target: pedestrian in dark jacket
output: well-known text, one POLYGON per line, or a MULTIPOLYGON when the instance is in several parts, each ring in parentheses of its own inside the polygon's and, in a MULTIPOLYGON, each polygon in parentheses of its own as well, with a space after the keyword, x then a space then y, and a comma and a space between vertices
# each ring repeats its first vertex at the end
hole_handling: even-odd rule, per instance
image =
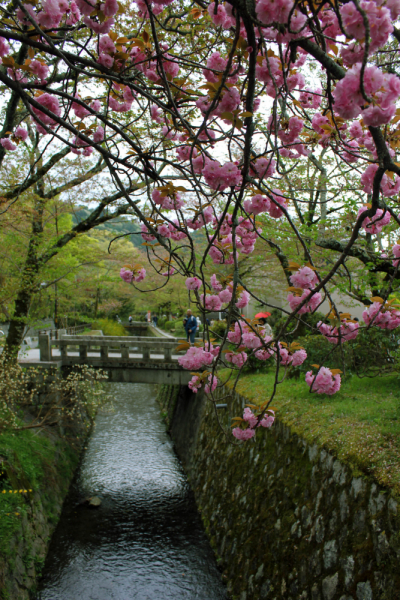
POLYGON ((188 308, 186 318, 184 321, 184 325, 187 336, 187 341, 190 341, 191 344, 194 344, 197 327, 197 322, 196 318, 192 315, 192 311, 188 308))

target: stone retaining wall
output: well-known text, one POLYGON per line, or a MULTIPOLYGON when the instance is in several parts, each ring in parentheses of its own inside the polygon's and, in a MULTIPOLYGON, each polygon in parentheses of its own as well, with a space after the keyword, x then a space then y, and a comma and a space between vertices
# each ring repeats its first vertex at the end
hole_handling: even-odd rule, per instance
MULTIPOLYGON (((209 537, 217 555, 231 598, 237 600, 400 600, 400 506, 388 491, 378 486, 374 480, 352 470, 351 466, 343 464, 325 449, 309 445, 295 434, 283 423, 278 421, 271 430, 258 432, 255 440, 236 446, 222 433, 210 404, 194 395, 186 399, 179 394, 170 426, 178 451, 184 463, 209 537), (182 410, 188 411, 187 403, 198 404, 192 414, 195 421, 190 424, 192 436, 182 449, 181 429, 173 425, 182 420, 182 410)), ((230 401, 234 414, 241 416, 246 399, 235 393, 230 401)), ((229 430, 227 410, 217 411, 221 420, 229 430)))
POLYGON ((47 552, 51 536, 56 526, 60 516, 64 499, 79 461, 80 452, 77 447, 73 449, 65 444, 60 444, 60 449, 64 450, 63 455, 59 454, 58 460, 48 474, 49 480, 45 490, 37 490, 30 497, 19 529, 14 536, 5 556, 0 549, 0 599, 5 600, 29 600, 36 588, 36 581, 41 572, 47 552), (70 454, 66 457, 66 452, 70 454))
MULTIPOLYGON (((0 600, 28 600, 35 593, 37 579, 41 574, 51 537, 61 514, 62 506, 80 459, 81 451, 90 430, 90 421, 86 407, 76 412, 73 422, 63 423, 61 419, 59 424, 36 432, 37 439, 45 438, 51 444, 53 456, 51 463, 43 462, 43 471, 45 475, 41 489, 35 489, 30 493, 21 496, 21 525, 12 537, 9 547, 3 547, 0 543, 0 600)), ((13 490, 28 489, 32 486, 24 474, 23 462, 28 457, 15 453, 12 460, 7 459, 7 447, 4 446, 5 457, 0 454, 0 471, 5 473, 6 477, 11 483, 13 490)), ((32 397, 39 405, 54 402, 53 395, 45 391, 32 397)), ((55 371, 47 380, 57 379, 61 375, 55 371)), ((26 414, 26 422, 32 420, 33 412, 26 414)), ((42 378, 34 373, 32 385, 35 385, 35 377, 42 378)), ((17 431, 16 436, 20 435, 17 431)))

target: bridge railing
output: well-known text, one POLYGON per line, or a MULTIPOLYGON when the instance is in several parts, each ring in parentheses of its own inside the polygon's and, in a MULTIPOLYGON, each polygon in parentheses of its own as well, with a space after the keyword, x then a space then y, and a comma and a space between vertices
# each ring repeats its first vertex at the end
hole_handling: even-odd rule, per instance
POLYGON ((88 324, 83 324, 78 326, 74 326, 66 328, 54 329, 39 330, 37 335, 49 335, 51 340, 56 340, 61 339, 62 336, 66 334, 71 335, 76 335, 82 332, 86 329, 91 327, 91 323, 86 323, 88 324))
POLYGON ((60 340, 50 340, 49 335, 41 335, 39 339, 40 361, 61 360, 64 365, 82 363, 101 366, 101 363, 135 362, 146 363, 173 363, 178 366, 177 360, 180 353, 175 351, 179 340, 166 341, 165 339, 136 336, 117 337, 113 336, 72 336, 64 335, 60 340), (58 348, 60 352, 57 356, 53 352, 53 348, 58 348))

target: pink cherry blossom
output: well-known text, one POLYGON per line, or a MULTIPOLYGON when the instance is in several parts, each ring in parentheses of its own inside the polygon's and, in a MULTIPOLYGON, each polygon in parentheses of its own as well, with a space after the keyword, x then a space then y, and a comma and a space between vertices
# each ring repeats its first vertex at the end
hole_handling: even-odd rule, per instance
POLYGON ((105 0, 105 3, 101 5, 101 9, 103 13, 104 13, 106 17, 113 17, 118 11, 118 4, 117 0, 105 0))
POLYGON ((212 376, 211 373, 208 377, 208 383, 206 383, 205 388, 205 393, 208 394, 212 393, 216 388, 218 384, 218 380, 216 376, 212 376))
POLYGON ((222 303, 228 303, 231 301, 232 297, 232 289, 229 287, 224 290, 223 290, 218 294, 220 299, 222 303))
MULTIPOLYGON (((342 342, 348 341, 356 338, 358 334, 359 327, 359 323, 355 322, 345 321, 340 325, 340 334, 342 342)), ((321 321, 317 323, 317 327, 322 334, 330 343, 335 344, 339 344, 339 332, 337 327, 329 326, 321 321)))
POLYGON ((83 15, 88 16, 92 13, 95 7, 95 3, 94 0, 75 0, 76 3, 80 11, 83 15))
MULTIPOLYGON (((387 7, 377 6, 377 3, 371 1, 361 0, 360 5, 361 9, 367 13, 370 26, 370 52, 374 52, 381 47, 387 42, 389 35, 393 30, 390 12, 387 7)), ((365 39, 366 33, 362 14, 352 2, 341 6, 340 11, 344 27, 347 35, 361 41, 365 39)))
POLYGON ((269 211, 270 216, 274 218, 279 218, 284 215, 282 208, 287 210, 287 203, 280 190, 274 189, 271 195, 274 201, 275 202, 271 201, 269 211))
POLYGON ((146 275, 146 271, 145 268, 142 267, 135 272, 133 279, 135 282, 139 282, 145 279, 146 275))
POLYGON ((255 435, 255 430, 250 428, 246 429, 242 429, 239 427, 235 427, 237 428, 232 429, 232 433, 235 438, 239 440, 246 441, 254 437, 255 435))
POLYGON ((14 133, 14 137, 24 141, 27 139, 28 135, 28 131, 24 128, 20 126, 18 126, 15 131, 14 133))
POLYGON ((68 15, 67 14, 66 25, 68 26, 72 26, 74 25, 80 20, 81 16, 80 12, 77 6, 76 2, 72 1, 70 5, 70 9, 68 15))
MULTIPOLYGON (((395 244, 392 249, 393 254, 396 259, 400 259, 400 244, 395 244)), ((393 260, 392 263, 394 267, 396 267, 400 264, 400 260, 393 260)))
POLYGON ((194 375, 190 381, 189 380, 188 386, 192 391, 193 393, 197 393, 198 391, 201 387, 202 383, 200 379, 196 374, 195 377, 194 375))
POLYGON ((259 348, 261 349, 256 350, 254 354, 255 357, 259 360, 265 361, 272 357, 274 355, 274 351, 271 349, 259 348))
MULTIPOLYGON (((312 312, 318 308, 322 301, 321 294, 317 292, 306 302, 304 306, 297 311, 297 315, 305 314, 307 312, 312 312)), ((311 295, 311 291, 305 289, 300 297, 295 295, 291 293, 288 294, 287 300, 289 303, 291 310, 294 311, 300 303, 304 302, 304 299, 311 295)))
MULTIPOLYGON (((379 111, 370 106, 367 110, 363 111, 363 119, 365 114, 369 125, 379 126, 388 123, 391 119, 395 110, 393 107, 400 94, 400 82, 396 81, 396 76, 389 74, 384 74, 378 67, 370 66, 365 68, 364 79, 364 87, 366 94, 374 99, 379 111)), ((337 83, 333 94, 335 101, 334 107, 339 116, 345 119, 351 119, 357 117, 361 112, 361 107, 366 103, 360 91, 360 79, 361 63, 357 63, 352 68, 348 70, 344 78, 337 83)), ((354 5, 350 4, 345 6, 351 6, 355 9, 354 5)))
POLYGON ((198 370, 205 366, 210 365, 213 361, 214 358, 211 352, 206 351, 200 347, 193 346, 188 349, 185 355, 178 358, 178 363, 185 369, 193 371, 194 370, 198 370))
POLYGON ((275 420, 275 417, 273 411, 269 410, 271 411, 268 412, 273 414, 265 414, 263 419, 260 421, 259 426, 266 428, 270 428, 273 424, 275 420))
POLYGON ((93 134, 93 141, 96 143, 101 143, 104 139, 105 134, 104 129, 102 126, 98 126, 98 127, 94 133, 93 134))
POLYGON ((270 201, 268 197, 258 194, 254 196, 249 200, 244 201, 244 207, 246 211, 254 214, 255 215, 265 212, 269 211, 270 207, 270 201))
POLYGON ((231 363, 240 369, 244 364, 247 360, 247 353, 242 351, 237 353, 233 352, 226 352, 225 355, 225 359, 226 361, 231 363))
POLYGON ((113 66, 114 62, 114 58, 111 56, 107 54, 103 53, 101 53, 98 58, 97 61, 99 64, 107 68, 111 68, 113 66))
MULTIPOLYGON (((46 109, 52 113, 56 116, 61 116, 61 108, 58 99, 54 96, 48 93, 44 93, 35 100, 46 109)), ((36 107, 32 107, 33 113, 46 125, 51 128, 52 128, 57 124, 51 116, 49 116, 36 107)), ((41 125, 37 122, 36 126, 39 132, 39 126, 42 133, 47 133, 41 125)))
POLYGON ((247 348, 252 349, 256 349, 261 347, 262 345, 262 341, 258 335, 254 332, 250 330, 246 331, 243 332, 241 343, 247 348))
POLYGON ((1 146, 7 150, 11 151, 15 151, 17 147, 9 138, 1 138, 0 141, 1 146))
POLYGON ((10 51, 10 48, 6 41, 4 37, 0 37, 0 57, 3 57, 8 55, 10 51))
MULTIPOLYGON (((372 217, 365 217, 362 222, 362 226, 364 230, 368 233, 375 234, 381 232, 383 227, 387 225, 390 221, 391 216, 389 212, 381 209, 377 209, 376 214, 372 217)), ((359 209, 357 216, 358 217, 365 212, 369 208, 366 206, 364 206, 359 209)))
POLYGON ((318 278, 314 270, 307 266, 303 266, 297 271, 294 274, 290 276, 290 280, 293 286, 296 287, 306 289, 311 289, 318 284, 318 278))
POLYGON ((141 236, 143 240, 147 241, 151 241, 155 240, 155 236, 152 234, 150 234, 148 229, 144 223, 142 223, 141 226, 141 236))
POLYGON ((328 395, 332 395, 338 391, 339 391, 341 384, 341 379, 340 374, 332 375, 331 370, 326 367, 321 367, 318 372, 316 377, 311 370, 307 372, 305 378, 307 385, 311 388, 312 384, 312 390, 310 391, 320 394, 324 393, 328 395))
POLYGON ((388 304, 382 304, 379 302, 375 302, 364 310, 362 314, 363 319, 366 325, 374 325, 382 329, 393 330, 400 326, 400 311, 390 307, 388 304))
POLYGON ((202 285, 202 283, 200 279, 196 277, 190 277, 186 279, 185 284, 188 290, 199 290, 202 285))
POLYGON ((123 267, 122 267, 120 271, 120 277, 127 283, 131 283, 133 279, 133 275, 134 276, 132 271, 123 267))
POLYGON ((272 158, 261 157, 254 162, 252 168, 257 176, 261 179, 266 179, 274 175, 276 165, 275 160, 271 157, 272 158))
POLYGON ((37 78, 41 80, 45 80, 47 77, 49 73, 49 68, 47 64, 41 61, 35 59, 35 60, 31 61, 29 67, 31 71, 37 78))
POLYGON ((209 295, 203 296, 205 295, 201 294, 201 302, 204 303, 205 309, 211 311, 218 311, 222 308, 222 303, 218 295, 209 295))
POLYGON ((320 106, 321 102, 321 98, 322 92, 321 88, 317 88, 316 90, 311 90, 310 88, 306 88, 300 93, 299 100, 303 107, 306 108, 316 109, 320 106))
POLYGON ((259 20, 266 25, 271 25, 274 23, 286 24, 288 20, 290 12, 293 6, 293 0, 258 0, 256 4, 256 13, 259 20))
POLYGON ((233 331, 229 331, 227 335, 228 340, 232 343, 238 345, 240 342, 242 337, 243 331, 243 325, 241 325, 237 322, 235 322, 234 329, 233 331))
POLYGON ((256 426, 257 422, 257 418, 254 414, 250 408, 246 407, 244 410, 243 415, 243 420, 247 422, 249 426, 249 427, 253 428, 256 426))
POLYGON ((223 287, 222 285, 217 278, 216 274, 213 274, 210 279, 211 285, 214 290, 218 292, 222 291, 223 287))
POLYGON ((292 356, 292 360, 291 362, 292 366, 300 366, 305 361, 307 357, 307 353, 305 349, 302 348, 294 352, 292 356))
POLYGON ((249 302, 250 298, 250 295, 248 291, 244 290, 240 295, 238 300, 235 304, 237 308, 243 308, 247 306, 249 302))

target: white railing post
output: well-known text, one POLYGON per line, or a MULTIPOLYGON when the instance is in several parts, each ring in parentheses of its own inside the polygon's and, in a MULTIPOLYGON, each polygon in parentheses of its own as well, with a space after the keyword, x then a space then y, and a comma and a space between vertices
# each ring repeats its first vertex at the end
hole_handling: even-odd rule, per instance
POLYGON ((149 361, 150 359, 150 349, 149 347, 145 342, 141 349, 139 345, 139 350, 141 350, 143 355, 143 361, 149 361))
POLYGON ((47 334, 39 334, 39 338, 38 342, 40 355, 40 361, 50 361, 52 360, 51 349, 50 336, 47 334))
POLYGON ((86 344, 84 345, 79 345, 79 355, 80 359, 87 359, 87 352, 88 348, 86 344))

